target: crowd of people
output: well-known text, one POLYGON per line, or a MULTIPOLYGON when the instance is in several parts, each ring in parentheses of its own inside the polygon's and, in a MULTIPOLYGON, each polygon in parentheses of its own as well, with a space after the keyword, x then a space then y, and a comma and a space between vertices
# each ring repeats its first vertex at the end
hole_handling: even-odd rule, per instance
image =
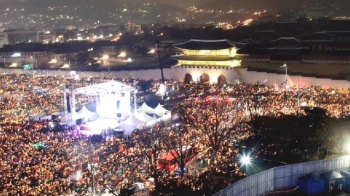
MULTIPOLYGON (((41 114, 49 114, 63 110, 63 88, 76 88, 104 82, 109 78, 80 78, 57 76, 40 76, 8 74, 0 75, 0 108, 1 112, 0 157, 0 195, 86 195, 94 192, 100 194, 126 193, 131 189, 136 190, 139 182, 146 186, 151 191, 156 191, 158 195, 164 193, 192 191, 213 192, 232 182, 229 178, 219 181, 212 181, 213 175, 222 174, 233 177, 238 176, 244 176, 239 160, 243 153, 238 145, 239 141, 244 140, 254 135, 252 125, 248 123, 256 116, 303 115, 301 107, 318 107, 326 109, 329 116, 339 118, 347 117, 350 113, 349 100, 350 93, 345 89, 324 89, 316 87, 311 87, 306 89, 286 88, 286 86, 266 85, 248 85, 242 84, 238 85, 191 84, 169 81, 167 85, 171 92, 168 101, 172 105, 173 121, 163 124, 162 130, 168 133, 163 138, 183 146, 191 146, 195 151, 196 156, 186 160, 188 170, 186 175, 178 175, 173 171, 162 171, 158 179, 154 180, 155 175, 150 166, 150 160, 145 157, 150 149, 146 149, 137 141, 137 137, 116 137, 112 135, 94 136, 84 136, 74 127, 61 127, 52 131, 41 131, 53 122, 49 120, 41 121, 31 120, 31 116, 41 114), (174 139, 179 130, 185 132, 182 138, 174 139)), ((84 104, 94 99, 84 95, 77 95, 78 104, 84 104)), ((180 159, 174 155, 174 163, 180 164, 186 157, 180 159)), ((162 147, 168 146, 167 151, 171 151, 170 146, 177 146, 172 143, 168 145, 164 143, 162 147)), ((124 80, 123 82, 133 85, 133 81, 124 80)), ((157 85, 159 81, 154 81, 152 85, 157 85)), ((140 192, 141 195, 149 192, 140 192)))

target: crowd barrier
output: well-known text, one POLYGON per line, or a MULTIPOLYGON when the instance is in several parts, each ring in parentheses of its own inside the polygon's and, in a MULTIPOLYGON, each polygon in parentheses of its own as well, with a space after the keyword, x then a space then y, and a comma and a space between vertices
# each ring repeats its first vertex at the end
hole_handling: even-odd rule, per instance
POLYGON ((320 173, 333 170, 338 172, 342 169, 350 166, 350 156, 341 157, 332 159, 321 160, 309 162, 294 164, 283 166, 273 168, 245 178, 229 186, 214 194, 214 196, 260 196, 279 190, 287 188, 291 188, 297 186, 298 181, 298 177, 305 175, 312 172, 320 173))

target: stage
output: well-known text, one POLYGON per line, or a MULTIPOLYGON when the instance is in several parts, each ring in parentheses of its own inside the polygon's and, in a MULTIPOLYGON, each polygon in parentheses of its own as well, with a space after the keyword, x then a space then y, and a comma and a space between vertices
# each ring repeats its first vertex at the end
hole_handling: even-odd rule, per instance
POLYGON ((82 134, 91 135, 104 133, 107 131, 123 132, 124 135, 131 135, 133 130, 139 128, 151 126, 157 122, 171 120, 171 112, 163 108, 160 104, 155 108, 151 108, 145 102, 139 107, 136 102, 137 89, 130 85, 115 81, 112 80, 107 82, 90 86, 74 89, 64 89, 65 103, 65 112, 63 120, 70 125, 79 125, 79 130, 82 134), (84 106, 77 112, 76 109, 76 96, 92 96, 96 98, 96 108, 91 110, 84 106))

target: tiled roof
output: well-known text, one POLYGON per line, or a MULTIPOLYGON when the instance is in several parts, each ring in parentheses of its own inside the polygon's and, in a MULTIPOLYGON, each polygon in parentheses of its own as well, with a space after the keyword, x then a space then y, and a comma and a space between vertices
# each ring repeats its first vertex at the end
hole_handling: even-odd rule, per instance
POLYGON ((173 46, 181 49, 198 50, 215 50, 228 49, 237 46, 241 45, 245 45, 245 43, 233 42, 229 40, 225 39, 221 40, 202 40, 192 39, 188 41, 183 43, 175 44, 173 46))
POLYGON ((186 55, 183 55, 179 56, 174 56, 172 57, 178 60, 185 60, 202 61, 227 61, 237 59, 237 58, 226 56, 206 56, 186 55))

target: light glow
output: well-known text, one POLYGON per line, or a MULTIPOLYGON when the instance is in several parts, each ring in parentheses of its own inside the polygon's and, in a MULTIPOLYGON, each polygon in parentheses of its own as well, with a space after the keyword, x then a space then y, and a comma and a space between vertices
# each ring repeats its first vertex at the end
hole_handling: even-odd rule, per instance
POLYGON ((125 61, 128 62, 132 62, 132 60, 133 59, 129 58, 125 61))
POLYGON ((251 163, 251 157, 246 155, 243 155, 240 160, 240 162, 244 165, 250 165, 251 163))
POLYGON ((164 84, 160 84, 159 88, 156 94, 158 95, 162 95, 163 96, 165 94, 166 90, 166 88, 164 84))
POLYGON ((17 67, 17 63, 13 63, 9 66, 12 67, 17 67))
POLYGON ((20 57, 21 55, 21 53, 15 53, 10 56, 12 57, 20 57))
POLYGON ((109 58, 109 55, 103 55, 101 59, 106 60, 110 59, 109 58))
POLYGON ((150 54, 154 54, 155 53, 155 49, 151 49, 148 53, 150 54))
POLYGON ((70 66, 70 65, 66 63, 67 64, 65 64, 60 68, 69 68, 70 66))
POLYGON ((56 59, 53 59, 47 63, 53 64, 57 63, 57 60, 56 59))
POLYGON ((126 52, 121 52, 118 56, 118 57, 125 58, 126 56, 126 52))

